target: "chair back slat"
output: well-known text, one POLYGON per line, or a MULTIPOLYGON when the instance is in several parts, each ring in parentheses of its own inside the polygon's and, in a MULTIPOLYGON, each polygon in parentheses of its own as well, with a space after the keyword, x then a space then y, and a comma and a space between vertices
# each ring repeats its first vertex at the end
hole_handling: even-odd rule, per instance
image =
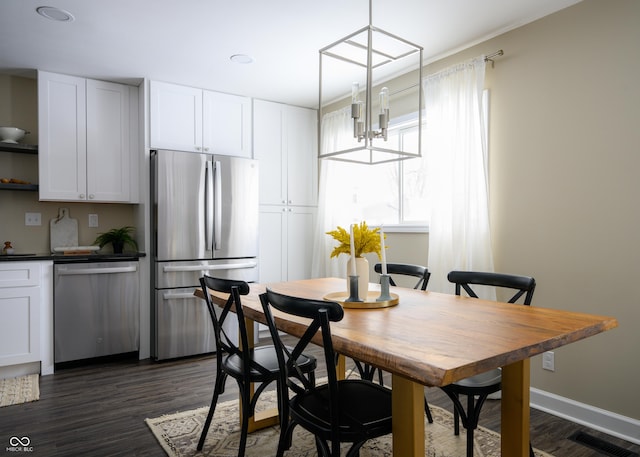
POLYGON ((492 286, 507 289, 515 290, 514 295, 507 301, 510 303, 515 303, 524 295, 523 305, 530 305, 536 285, 535 279, 531 277, 527 276, 487 272, 465 271, 451 271, 447 277, 450 282, 455 284, 455 291, 456 295, 461 295, 462 288, 470 297, 479 298, 472 287, 473 285, 492 286))
MULTIPOLYGON (((413 288, 416 289, 426 290, 431 274, 426 267, 419 265, 395 263, 387 263, 387 274, 390 275, 390 285, 397 286, 391 275, 401 275, 419 278, 418 281, 413 288)), ((378 263, 374 265, 374 271, 380 274, 382 273, 382 265, 378 263)))

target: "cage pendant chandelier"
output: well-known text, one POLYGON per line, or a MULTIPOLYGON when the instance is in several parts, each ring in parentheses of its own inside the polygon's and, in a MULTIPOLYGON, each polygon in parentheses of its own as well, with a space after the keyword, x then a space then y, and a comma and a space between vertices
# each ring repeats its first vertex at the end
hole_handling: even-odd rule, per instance
POLYGON ((319 50, 319 93, 318 158, 369 164, 392 162, 421 156, 423 103, 422 74, 422 58, 424 48, 372 25, 372 0, 369 0, 369 24, 347 36, 319 50), (388 134, 390 125, 410 116, 418 118, 418 140, 406 145, 396 137, 390 138, 388 134), (338 135, 329 139, 325 138, 325 116, 342 109, 351 117, 344 116, 342 128, 338 129, 333 126, 330 135, 338 135), (344 91, 333 92, 331 100, 327 94, 337 86, 344 91))

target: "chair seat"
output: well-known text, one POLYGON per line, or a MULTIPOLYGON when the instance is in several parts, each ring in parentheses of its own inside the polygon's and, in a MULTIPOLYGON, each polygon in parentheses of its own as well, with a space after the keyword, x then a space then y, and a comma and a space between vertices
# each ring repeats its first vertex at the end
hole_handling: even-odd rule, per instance
MULTIPOLYGON (((361 439, 362 435, 373 436, 380 436, 391 432, 391 417, 392 411, 391 390, 369 381, 357 380, 341 380, 339 384, 339 399, 341 411, 339 422, 340 426, 341 441, 350 441, 350 435, 353 435, 354 439, 361 439)), ((291 415, 314 434, 329 438, 331 433, 331 418, 329 385, 317 386, 315 393, 306 393, 300 394, 291 399, 291 415)))
POLYGON ((467 378, 461 380, 454 383, 459 386, 472 388, 481 387, 486 387, 501 383, 501 369, 495 369, 487 372, 483 373, 467 378))
MULTIPOLYGON (((256 348, 250 351, 250 356, 252 360, 264 368, 272 375, 278 373, 279 369, 276 350, 273 345, 269 345, 256 348)), ((232 375, 242 376, 243 361, 238 354, 233 354, 228 356, 222 361, 226 371, 232 375)), ((316 359, 302 354, 298 359, 298 363, 303 373, 307 373, 315 370, 317 364, 316 359)), ((255 380, 261 377, 267 377, 266 375, 255 368, 251 366, 250 373, 250 377, 255 380)))

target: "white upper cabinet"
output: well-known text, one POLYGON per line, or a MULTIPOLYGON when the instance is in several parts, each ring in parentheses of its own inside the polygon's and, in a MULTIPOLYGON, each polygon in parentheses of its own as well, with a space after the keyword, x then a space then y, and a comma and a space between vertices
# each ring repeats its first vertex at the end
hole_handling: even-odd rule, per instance
POLYGON ((317 201, 317 114, 315 110, 291 106, 278 103, 254 100, 254 158, 260 160, 260 205, 271 205, 316 206, 317 201))
POLYGON ((150 81, 150 148, 212 153, 251 158, 251 102, 249 98, 156 81, 150 81))
POLYGON ((86 200, 86 79, 43 72, 38 72, 39 157, 39 191, 41 200, 86 200))
POLYGON ((151 80, 150 87, 150 147, 174 150, 197 151, 202 151, 202 90, 194 88, 159 82, 151 80))
POLYGON ((130 152, 129 147, 130 137, 129 122, 129 86, 100 81, 87 80, 87 198, 100 201, 123 202, 129 201, 131 177, 131 168, 129 164, 130 152))
POLYGON ((251 141, 251 98, 244 97, 209 91, 203 91, 203 116, 202 126, 203 150, 217 154, 252 158, 251 141))
POLYGON ((44 72, 38 73, 39 133, 39 162, 40 200, 65 201, 82 201, 135 203, 138 197, 137 186, 136 126, 137 118, 137 89, 124 85, 44 72))

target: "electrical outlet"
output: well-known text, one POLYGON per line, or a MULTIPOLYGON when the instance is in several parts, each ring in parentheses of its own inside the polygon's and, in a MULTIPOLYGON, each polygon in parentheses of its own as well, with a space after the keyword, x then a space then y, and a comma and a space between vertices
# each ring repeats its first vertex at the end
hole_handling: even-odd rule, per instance
POLYGON ((88 217, 88 226, 91 228, 97 228, 99 224, 98 223, 98 215, 96 214, 89 214, 88 217))
POLYGON ((30 212, 26 212, 25 215, 25 226, 41 226, 41 213, 30 212))
POLYGON ((542 354, 542 368, 549 371, 555 371, 555 367, 554 352, 550 351, 548 351, 542 354))

